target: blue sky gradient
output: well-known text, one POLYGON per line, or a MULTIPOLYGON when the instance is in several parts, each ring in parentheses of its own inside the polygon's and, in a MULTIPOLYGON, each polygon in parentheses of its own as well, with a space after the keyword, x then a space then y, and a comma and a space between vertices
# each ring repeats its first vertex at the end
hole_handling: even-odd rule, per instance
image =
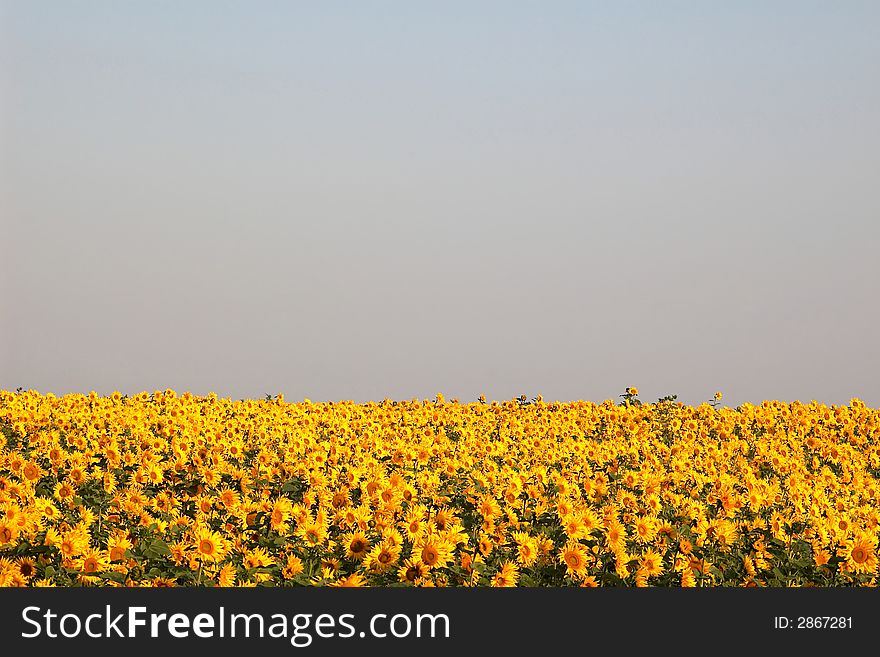
POLYGON ((0 3, 0 222, 3 234, 0 387, 63 392, 174 389, 240 398, 282 392, 290 399, 367 399, 427 397, 501 398, 542 393, 546 399, 609 399, 634 384, 650 399, 670 393, 696 403, 720 388, 729 404, 772 398, 845 402, 855 395, 880 405, 877 284, 880 279, 880 5, 872 2, 618 2, 343 3, 237 2, 6 2, 0 3))

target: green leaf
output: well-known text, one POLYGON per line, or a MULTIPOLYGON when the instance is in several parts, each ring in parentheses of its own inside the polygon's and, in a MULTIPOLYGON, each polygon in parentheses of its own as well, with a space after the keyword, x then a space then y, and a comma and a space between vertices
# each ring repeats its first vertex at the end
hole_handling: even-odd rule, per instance
POLYGON ((144 556, 150 559, 157 559, 170 555, 170 549, 166 543, 159 539, 153 539, 144 551, 144 556))

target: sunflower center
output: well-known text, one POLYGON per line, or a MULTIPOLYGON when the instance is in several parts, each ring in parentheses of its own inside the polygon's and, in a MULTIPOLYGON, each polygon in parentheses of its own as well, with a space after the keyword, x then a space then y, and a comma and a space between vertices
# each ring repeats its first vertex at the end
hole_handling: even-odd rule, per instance
POLYGON ((213 542, 207 539, 202 539, 199 544, 199 550, 204 554, 212 554, 214 551, 214 546, 213 542))
POLYGON ((853 549, 851 554, 854 561, 860 564, 866 562, 868 557, 867 552, 863 547, 858 546, 853 549))

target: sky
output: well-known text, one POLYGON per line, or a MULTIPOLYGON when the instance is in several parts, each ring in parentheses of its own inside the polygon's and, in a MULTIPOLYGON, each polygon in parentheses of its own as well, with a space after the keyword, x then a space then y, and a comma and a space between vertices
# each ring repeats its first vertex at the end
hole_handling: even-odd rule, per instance
POLYGON ((432 398, 438 393, 465 401, 541 395, 547 400, 611 400, 633 385, 645 402, 670 394, 697 404, 720 390, 729 405, 772 399, 847 403, 853 396, 880 407, 880 191, 880 2, 771 2, 164 2, 0 0, 0 389, 131 394, 165 388, 240 399, 276 394, 319 401, 432 398))

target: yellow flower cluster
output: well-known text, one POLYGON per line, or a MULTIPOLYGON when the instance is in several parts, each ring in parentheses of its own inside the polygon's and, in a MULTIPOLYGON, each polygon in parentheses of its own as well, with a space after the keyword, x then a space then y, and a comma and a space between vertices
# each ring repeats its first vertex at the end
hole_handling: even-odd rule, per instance
POLYGON ((225 586, 288 585, 377 586, 842 586, 875 585, 880 501, 880 412, 855 399, 847 407, 773 401, 727 409, 714 402, 689 407, 670 398, 642 404, 631 387, 621 401, 550 403, 542 399, 463 403, 446 399, 355 403, 286 403, 282 396, 240 401, 164 391, 127 396, 65 395, 0 391, 0 586, 225 586))

